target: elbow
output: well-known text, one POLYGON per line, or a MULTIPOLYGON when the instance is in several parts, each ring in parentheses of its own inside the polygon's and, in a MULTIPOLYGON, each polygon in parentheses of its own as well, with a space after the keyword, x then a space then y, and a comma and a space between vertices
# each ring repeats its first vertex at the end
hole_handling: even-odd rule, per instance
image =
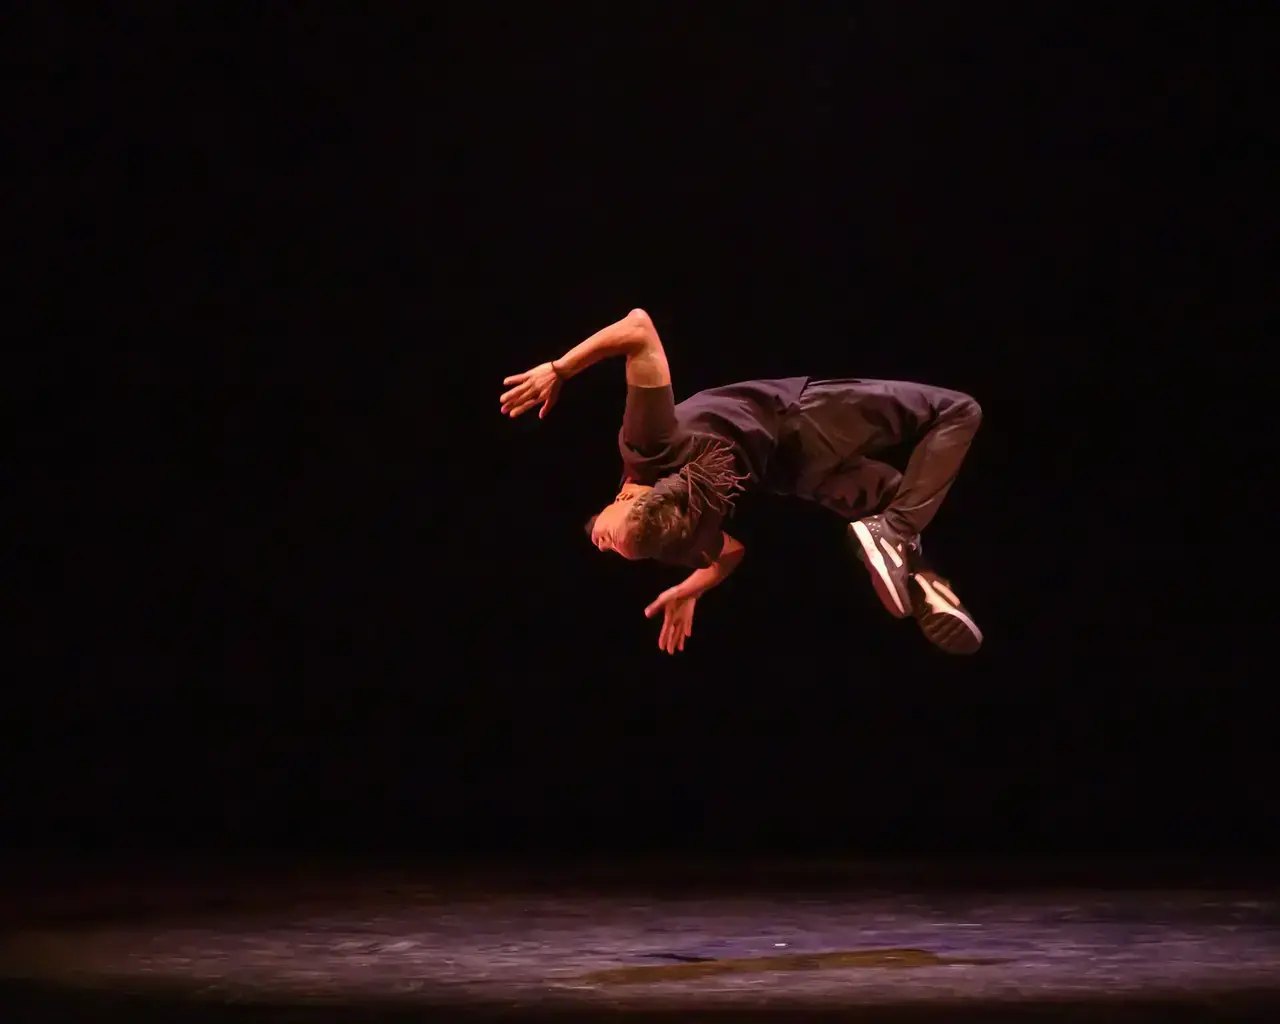
POLYGON ((638 308, 632 310, 620 324, 622 328, 617 336, 619 349, 627 355, 627 379, 629 384, 644 387, 661 387, 670 385, 670 372, 665 352, 655 327, 647 312, 638 308))
POLYGON ((649 342, 657 336, 653 322, 648 313, 639 307, 630 311, 627 317, 627 322, 631 329, 632 335, 637 345, 643 345, 649 342))

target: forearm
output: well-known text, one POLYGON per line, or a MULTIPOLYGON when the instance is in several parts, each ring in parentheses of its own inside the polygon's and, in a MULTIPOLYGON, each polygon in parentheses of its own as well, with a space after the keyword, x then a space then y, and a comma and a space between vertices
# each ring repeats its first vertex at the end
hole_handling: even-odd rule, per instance
POLYGON ((645 354, 652 345, 656 335, 651 321, 643 310, 635 309, 624 318, 598 331, 571 349, 553 363, 557 371, 563 378, 571 378, 592 365, 605 359, 622 355, 627 356, 628 362, 645 354))
POLYGON ((725 544, 718 560, 710 566, 696 570, 675 589, 682 598, 697 598, 725 581, 739 566, 745 553, 745 546, 725 534, 725 544))

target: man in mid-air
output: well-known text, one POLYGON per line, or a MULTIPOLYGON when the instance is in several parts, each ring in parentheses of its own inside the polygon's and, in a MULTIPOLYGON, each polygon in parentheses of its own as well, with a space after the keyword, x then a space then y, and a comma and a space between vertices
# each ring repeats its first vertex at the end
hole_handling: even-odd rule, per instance
POLYGON ((698 598, 729 576, 740 563, 746 549, 722 528, 738 492, 757 490, 812 500, 841 516, 882 603, 895 618, 914 617, 927 639, 946 652, 963 655, 978 650, 983 635, 950 586, 925 563, 919 537, 945 499, 981 421, 978 402, 961 393, 913 383, 859 379, 815 380, 796 378, 748 381, 700 392, 676 405, 665 350, 649 316, 638 308, 556 359, 505 379, 501 411, 513 418, 540 406, 540 419, 554 407, 564 382, 605 357, 626 356, 627 401, 619 442, 624 471, 618 496, 587 524, 595 547, 631 559, 650 559, 694 570, 684 581, 661 594, 646 610, 647 617, 665 616, 658 645, 669 654, 685 648, 698 598), (903 473, 874 457, 906 443, 914 447, 903 473))

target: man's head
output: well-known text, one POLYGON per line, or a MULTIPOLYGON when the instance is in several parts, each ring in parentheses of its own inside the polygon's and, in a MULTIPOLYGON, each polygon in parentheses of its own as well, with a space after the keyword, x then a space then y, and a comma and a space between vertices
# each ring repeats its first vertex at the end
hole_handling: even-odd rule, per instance
POLYGON ((653 558, 661 559, 669 552, 677 550, 687 542, 692 533, 692 525, 687 512, 687 501, 681 500, 680 491, 667 487, 656 488, 628 483, 613 501, 587 523, 587 531, 593 544, 601 551, 612 551, 631 560, 653 558))
POLYGON ((734 452, 726 446, 715 442, 708 444, 676 473, 670 474, 651 487, 628 482, 611 504, 586 524, 591 541, 601 550, 612 550, 629 559, 654 559, 671 564, 693 567, 708 566, 719 557, 723 536, 721 525, 746 477, 736 473, 734 452))

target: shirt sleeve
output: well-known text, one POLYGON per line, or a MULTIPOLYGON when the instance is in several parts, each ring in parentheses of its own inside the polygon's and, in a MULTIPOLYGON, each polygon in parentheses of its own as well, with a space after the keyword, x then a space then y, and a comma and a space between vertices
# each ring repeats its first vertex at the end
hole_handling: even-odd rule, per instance
POLYGON ((645 387, 629 385, 627 395, 621 438, 624 447, 641 456, 651 456, 659 454, 669 448, 676 442, 679 429, 675 411, 674 394, 670 384, 660 387, 645 387))
POLYGON ((693 569, 705 568, 718 560, 723 550, 724 539, 723 526, 724 516, 717 512, 709 510, 700 515, 697 529, 683 549, 673 553, 664 560, 668 564, 693 569))
POLYGON ((699 531, 697 551, 693 568, 701 568, 706 567, 718 561, 723 551, 724 542, 723 523, 723 516, 717 513, 705 517, 707 521, 699 531))

